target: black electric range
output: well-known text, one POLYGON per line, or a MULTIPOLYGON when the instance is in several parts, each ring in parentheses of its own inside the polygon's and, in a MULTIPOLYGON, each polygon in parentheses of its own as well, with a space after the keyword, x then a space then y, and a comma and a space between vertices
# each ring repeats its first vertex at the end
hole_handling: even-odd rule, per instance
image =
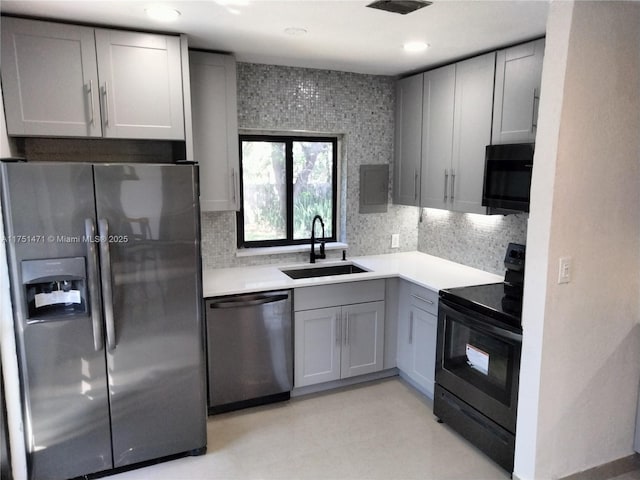
POLYGON ((446 423, 508 471, 513 470, 521 348, 523 332, 521 322, 525 245, 509 244, 505 258, 506 273, 505 282, 441 290, 439 303, 434 396, 434 413, 440 421, 446 423))
POLYGON ((504 263, 506 270, 504 282, 498 283, 446 289, 440 291, 440 297, 444 299, 485 315, 497 321, 516 327, 521 328, 522 304, 524 277, 525 245, 510 243, 506 252, 504 263))
POLYGON ((440 297, 463 306, 469 309, 483 314, 493 319, 510 325, 516 327, 521 327, 522 301, 522 297, 512 296, 505 293, 505 284, 501 282, 490 284, 480 285, 447 289, 440 291, 440 297))

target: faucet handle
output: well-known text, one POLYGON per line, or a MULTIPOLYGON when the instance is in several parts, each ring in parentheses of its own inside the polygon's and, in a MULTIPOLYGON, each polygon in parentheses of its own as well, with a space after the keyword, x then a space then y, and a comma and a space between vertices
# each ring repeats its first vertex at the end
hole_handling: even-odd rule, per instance
POLYGON ((325 241, 321 241, 320 244, 320 251, 319 258, 323 258, 322 259, 326 258, 325 249, 325 241))

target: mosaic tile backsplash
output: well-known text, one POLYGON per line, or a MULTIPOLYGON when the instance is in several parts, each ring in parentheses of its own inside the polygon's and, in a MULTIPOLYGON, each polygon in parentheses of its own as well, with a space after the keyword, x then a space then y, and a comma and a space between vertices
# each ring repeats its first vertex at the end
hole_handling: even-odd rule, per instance
MULTIPOLYGON (((342 180, 345 187, 341 193, 341 209, 343 213, 340 240, 349 243, 347 256, 356 256, 416 250, 418 243, 417 221, 419 210, 413 207, 391 205, 391 178, 389 189, 389 207, 387 213, 359 214, 359 168, 361 164, 391 164, 393 159, 394 112, 395 104, 394 78, 390 77, 321 70, 257 64, 239 63, 237 67, 238 83, 238 124, 240 129, 273 130, 299 130, 340 135, 342 140, 342 180), (390 248, 392 233, 400 233, 400 249, 390 248)), ((203 266, 210 268, 255 264, 300 262, 308 260, 308 253, 270 256, 236 257, 236 229, 234 212, 203 213, 202 224, 203 266)), ((341 252, 327 252, 330 258, 340 258, 341 252)))
MULTIPOLYGON (((391 177, 389 189, 389 207, 386 213, 359 214, 359 168, 361 164, 389 164, 392 175, 395 95, 394 78, 333 71, 256 64, 238 63, 238 116, 240 129, 273 130, 301 130, 341 135, 342 144, 341 240, 349 244, 347 257, 417 250, 497 274, 504 274, 503 260, 508 242, 526 243, 527 215, 481 216, 425 209, 420 222, 420 208, 391 204, 391 177), (391 233, 400 233, 400 249, 390 249, 391 233)), ((236 257, 236 212, 203 213, 202 224, 203 265, 208 268, 277 263, 285 264, 308 261, 308 252, 294 254, 236 257)), ((339 259, 342 251, 327 251, 327 258, 339 259)))
POLYGON ((505 270, 503 263, 507 246, 509 242, 525 244, 526 240, 528 214, 484 216, 430 209, 424 209, 422 219, 418 226, 418 251, 433 255, 503 276, 505 270))

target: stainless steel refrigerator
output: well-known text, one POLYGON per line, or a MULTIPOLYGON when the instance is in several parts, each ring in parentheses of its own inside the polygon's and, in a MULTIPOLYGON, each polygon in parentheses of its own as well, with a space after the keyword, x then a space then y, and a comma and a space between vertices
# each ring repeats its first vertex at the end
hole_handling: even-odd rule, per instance
POLYGON ((200 264, 198 184, 197 165, 44 163, 2 163, 2 198, 24 411, 24 427, 30 479, 63 479, 117 468, 182 453, 199 454, 206 449, 206 386, 200 264))

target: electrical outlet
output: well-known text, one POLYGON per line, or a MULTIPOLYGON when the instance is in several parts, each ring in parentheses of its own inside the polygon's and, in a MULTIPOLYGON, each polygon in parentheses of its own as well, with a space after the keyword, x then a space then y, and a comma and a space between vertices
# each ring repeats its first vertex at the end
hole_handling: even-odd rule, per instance
POLYGON ((572 268, 572 257, 560 257, 559 262, 558 284, 570 283, 571 280, 572 268))
POLYGON ((391 248, 399 248, 399 234, 395 233, 397 234, 392 234, 391 239, 391 248))

